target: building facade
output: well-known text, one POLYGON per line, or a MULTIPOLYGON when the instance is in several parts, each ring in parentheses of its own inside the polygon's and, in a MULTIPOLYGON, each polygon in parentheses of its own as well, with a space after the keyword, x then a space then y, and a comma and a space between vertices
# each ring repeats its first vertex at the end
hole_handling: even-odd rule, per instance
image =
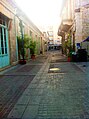
MULTIPOLYGON (((18 58, 18 49, 17 36, 21 35, 20 23, 22 20, 23 26, 23 34, 27 34, 27 35, 32 37, 34 41, 34 39, 35 39, 37 43, 36 48, 36 53, 37 55, 41 53, 40 52, 41 50, 43 54, 45 50, 44 49, 44 44, 46 40, 44 36, 40 30, 31 22, 28 18, 19 8, 13 0, 1 0, 0 3, 0 70, 2 70, 7 67, 11 65, 13 65, 17 64, 19 59, 18 58)), ((29 59, 30 57, 30 53, 28 49, 27 54, 27 58, 29 59)))
MULTIPOLYGON (((65 46, 65 42, 67 42, 70 38, 70 43, 71 41, 70 45, 71 45, 73 50, 77 51, 78 48, 82 48, 83 44, 82 46, 84 40, 87 39, 88 35, 89 37, 89 1, 87 0, 69 0, 65 1, 65 2, 64 6, 62 10, 61 17, 62 18, 61 23, 58 30, 58 35, 62 37, 62 41, 63 51, 66 52, 65 46)), ((86 50, 88 50, 88 44, 87 47, 85 45, 86 50)))

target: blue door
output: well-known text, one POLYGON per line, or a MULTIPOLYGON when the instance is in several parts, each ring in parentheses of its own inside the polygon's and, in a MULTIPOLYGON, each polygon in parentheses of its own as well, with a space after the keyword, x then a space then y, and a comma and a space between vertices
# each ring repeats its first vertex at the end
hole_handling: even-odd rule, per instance
POLYGON ((8 48, 9 50, 8 43, 8 31, 6 26, 1 24, 0 25, 0 68, 2 68, 9 65, 9 51, 8 48))

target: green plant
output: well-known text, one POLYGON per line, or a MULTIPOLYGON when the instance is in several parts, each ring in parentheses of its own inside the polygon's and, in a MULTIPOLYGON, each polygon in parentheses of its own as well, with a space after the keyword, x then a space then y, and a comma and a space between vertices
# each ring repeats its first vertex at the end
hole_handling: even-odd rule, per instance
POLYGON ((72 51, 68 53, 68 57, 72 57, 72 51))
POLYGON ((29 46, 31 55, 34 55, 35 54, 36 46, 36 41, 33 41, 31 38, 30 43, 30 45, 29 46))
POLYGON ((65 47, 65 52, 68 57, 71 54, 71 52, 73 52, 73 47, 72 47, 72 43, 71 43, 71 35, 69 33, 66 41, 65 41, 64 46, 65 47), (69 51, 67 52, 67 51, 69 51), (68 53, 68 52, 70 52, 68 53))
POLYGON ((26 49, 30 47, 29 46, 31 38, 27 35, 26 34, 23 36, 23 40, 21 36, 17 36, 18 46, 19 60, 21 55, 23 58, 23 52, 25 56, 26 52, 26 49))

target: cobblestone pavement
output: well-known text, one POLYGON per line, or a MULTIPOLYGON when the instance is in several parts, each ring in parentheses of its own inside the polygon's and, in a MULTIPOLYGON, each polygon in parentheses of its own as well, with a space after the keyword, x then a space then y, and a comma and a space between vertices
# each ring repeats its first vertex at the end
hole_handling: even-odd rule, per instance
POLYGON ((9 113, 16 103, 20 97, 23 93, 26 88, 27 88, 42 66, 47 58, 47 56, 39 56, 41 57, 37 57, 36 60, 32 60, 25 65, 19 65, 14 68, 12 68, 4 72, 0 72, 0 119, 2 118, 6 118, 9 113))
MULTIPOLYGON (((41 68, 34 78, 27 87, 22 94, 18 99, 16 103, 10 112, 7 117, 7 119, 89 119, 89 78, 88 73, 86 74, 73 63, 66 62, 66 57, 63 56, 57 52, 51 52, 47 60, 46 58, 43 65, 41 68), (56 70, 49 70, 51 69, 58 69, 56 70)), ((29 76, 31 75, 30 73, 29 76)))
POLYGON ((81 69, 84 73, 88 73, 89 69, 89 61, 87 62, 78 62, 74 63, 75 65, 81 69))

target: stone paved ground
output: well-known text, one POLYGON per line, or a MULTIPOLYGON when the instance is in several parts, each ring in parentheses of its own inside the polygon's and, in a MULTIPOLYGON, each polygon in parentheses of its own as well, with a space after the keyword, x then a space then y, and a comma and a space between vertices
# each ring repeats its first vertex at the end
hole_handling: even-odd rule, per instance
POLYGON ((88 73, 85 73, 80 69, 73 63, 66 62, 65 58, 64 57, 60 55, 61 56, 57 55, 60 53, 56 52, 52 52, 49 56, 49 58, 45 60, 43 65, 37 74, 31 82, 24 91, 22 95, 19 98, 13 108, 10 112, 7 117, 7 119, 89 119, 89 77, 88 73), (58 69, 60 70, 51 72, 50 69, 51 68, 60 68, 58 69), (63 58, 63 63, 62 61, 63 58))
POLYGON ((25 65, 18 65, 17 67, 13 68, 12 68, 6 72, 4 73, 0 73, 0 119, 2 118, 6 118, 9 113, 16 103, 20 97, 23 93, 24 91, 29 85, 37 73, 40 69, 47 58, 46 54, 45 56, 41 56, 36 58, 36 60, 33 60, 29 62, 25 65))

